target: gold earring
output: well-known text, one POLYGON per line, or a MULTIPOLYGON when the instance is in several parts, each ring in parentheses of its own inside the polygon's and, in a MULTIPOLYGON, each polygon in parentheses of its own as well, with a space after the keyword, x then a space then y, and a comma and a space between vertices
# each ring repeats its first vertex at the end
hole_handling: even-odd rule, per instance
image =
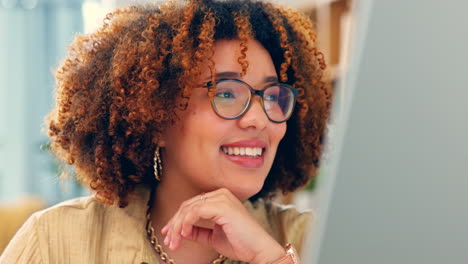
POLYGON ((154 167, 153 165, 154 170, 154 174, 157 181, 160 181, 160 175, 162 172, 162 164, 160 156, 160 148, 161 147, 157 146, 155 151, 154 158, 154 167))

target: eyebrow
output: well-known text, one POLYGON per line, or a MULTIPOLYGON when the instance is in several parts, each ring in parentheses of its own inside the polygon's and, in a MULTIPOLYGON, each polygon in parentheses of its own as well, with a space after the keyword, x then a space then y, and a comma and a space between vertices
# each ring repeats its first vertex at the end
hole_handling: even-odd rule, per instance
MULTIPOLYGON (((234 72, 219 72, 221 73, 217 73, 215 76, 216 79, 227 78, 239 78, 241 77, 240 73, 234 72)), ((268 76, 263 79, 264 84, 265 83, 274 82, 278 82, 278 78, 275 76, 268 76)), ((210 81, 212 77, 208 77, 207 79, 206 77, 206 81, 210 81)))

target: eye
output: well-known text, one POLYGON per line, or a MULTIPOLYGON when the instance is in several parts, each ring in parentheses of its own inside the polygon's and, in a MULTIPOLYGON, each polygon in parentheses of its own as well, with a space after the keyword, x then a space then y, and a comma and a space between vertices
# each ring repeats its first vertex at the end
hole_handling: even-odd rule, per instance
POLYGON ((264 101, 275 102, 276 102, 279 100, 280 94, 280 88, 275 86, 273 87, 269 87, 271 88, 266 89, 263 98, 264 96, 264 101))
POLYGON ((215 96, 219 98, 230 99, 234 99, 235 97, 234 93, 230 91, 218 91, 220 92, 216 92, 215 96))
POLYGON ((269 101, 278 101, 278 97, 280 97, 276 94, 268 94, 264 96, 264 100, 269 101))

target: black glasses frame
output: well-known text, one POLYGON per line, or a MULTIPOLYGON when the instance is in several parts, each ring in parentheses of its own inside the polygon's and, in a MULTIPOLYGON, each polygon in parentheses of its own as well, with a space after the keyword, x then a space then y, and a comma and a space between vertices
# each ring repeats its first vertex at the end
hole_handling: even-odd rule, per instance
MULTIPOLYGON (((251 95, 247 105, 240 114, 232 118, 225 117, 218 113, 214 100, 214 97, 211 98, 211 104, 213 109, 218 116, 224 119, 229 120, 233 120, 237 119, 241 117, 250 109, 252 103, 252 99, 256 94, 261 98, 260 102, 263 110, 266 115, 271 122, 278 123, 282 123, 287 121, 292 115, 292 110, 290 115, 286 119, 282 121, 276 121, 271 119, 267 112, 265 108, 263 96, 264 92, 267 88, 279 85, 283 86, 287 88, 292 91, 294 98, 292 105, 292 109, 294 110, 295 105, 297 97, 299 93, 297 89, 290 85, 285 83, 272 83, 267 85, 263 87, 263 90, 257 90, 253 88, 247 83, 243 81, 238 79, 223 78, 221 79, 215 80, 216 85, 222 82, 227 81, 234 81, 245 85, 250 88, 251 95)), ((212 81, 203 82, 202 86, 208 88, 214 86, 212 81)))

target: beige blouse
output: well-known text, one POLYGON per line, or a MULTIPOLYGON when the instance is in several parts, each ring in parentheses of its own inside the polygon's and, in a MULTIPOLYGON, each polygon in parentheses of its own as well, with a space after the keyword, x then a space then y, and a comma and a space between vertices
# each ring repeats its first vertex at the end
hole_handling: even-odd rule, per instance
MULTIPOLYGON (((145 226, 146 220, 147 202, 149 198, 149 191, 145 189, 138 189, 132 196, 130 204, 125 208, 105 205, 99 202, 92 196, 69 200, 42 211, 37 212, 30 217, 16 234, 0 257, 0 264, 22 263, 35 264, 55 263, 59 264, 70 263, 106 263, 138 263, 159 264, 155 252, 147 238, 145 226)), ((246 207, 270 235, 281 244, 291 243, 301 253, 305 233, 313 214, 309 211, 300 213, 292 206, 286 206, 273 203, 268 203, 260 199, 253 204, 248 200, 243 203, 246 207)), ((237 261, 228 260, 224 263, 245 263, 237 261)))

